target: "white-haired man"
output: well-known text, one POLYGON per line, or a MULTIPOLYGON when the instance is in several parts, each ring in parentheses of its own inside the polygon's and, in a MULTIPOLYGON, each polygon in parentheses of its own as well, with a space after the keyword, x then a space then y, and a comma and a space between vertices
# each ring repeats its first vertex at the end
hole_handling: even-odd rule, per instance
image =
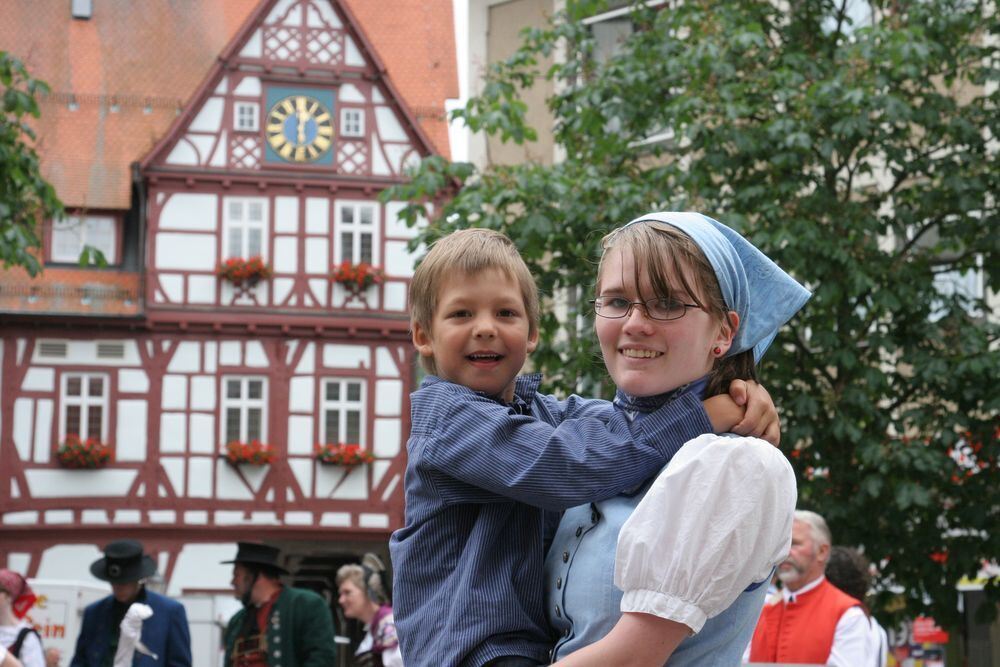
POLYGON ((814 512, 800 510, 795 512, 790 553, 778 567, 778 577, 783 585, 781 594, 764 607, 750 645, 750 662, 810 664, 819 664, 837 667, 857 667, 868 664, 868 622, 860 601, 842 592, 827 581, 824 575, 833 539, 824 519, 814 512))

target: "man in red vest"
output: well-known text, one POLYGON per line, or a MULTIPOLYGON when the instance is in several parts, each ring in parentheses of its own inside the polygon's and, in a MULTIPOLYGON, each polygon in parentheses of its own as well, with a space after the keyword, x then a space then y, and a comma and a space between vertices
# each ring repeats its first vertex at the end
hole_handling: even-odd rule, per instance
POLYGON ((750 662, 830 665, 834 667, 867 667, 869 659, 868 642, 868 623, 861 602, 841 591, 828 582, 824 574, 831 549, 832 537, 825 520, 815 512, 795 511, 790 554, 778 567, 778 577, 784 585, 779 596, 775 596, 763 609, 750 645, 750 662))

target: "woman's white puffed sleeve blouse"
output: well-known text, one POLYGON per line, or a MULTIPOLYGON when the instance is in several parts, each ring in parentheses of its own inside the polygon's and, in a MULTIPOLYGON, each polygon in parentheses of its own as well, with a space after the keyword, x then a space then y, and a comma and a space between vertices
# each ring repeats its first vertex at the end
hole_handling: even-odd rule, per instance
POLYGON ((708 619, 724 611, 750 584, 763 581, 788 554, 797 493, 794 472, 783 454, 769 443, 753 437, 707 434, 687 442, 658 476, 619 533, 614 582, 624 593, 621 612, 642 612, 679 622, 698 632, 708 619))

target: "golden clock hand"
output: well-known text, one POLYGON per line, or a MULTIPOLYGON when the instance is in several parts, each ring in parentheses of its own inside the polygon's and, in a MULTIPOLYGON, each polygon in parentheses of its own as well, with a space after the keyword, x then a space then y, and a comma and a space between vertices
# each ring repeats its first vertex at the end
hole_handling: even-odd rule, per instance
POLYGON ((298 123, 297 126, 297 142, 300 146, 304 145, 306 140, 305 135, 305 125, 307 118, 304 112, 299 111, 296 115, 298 123))

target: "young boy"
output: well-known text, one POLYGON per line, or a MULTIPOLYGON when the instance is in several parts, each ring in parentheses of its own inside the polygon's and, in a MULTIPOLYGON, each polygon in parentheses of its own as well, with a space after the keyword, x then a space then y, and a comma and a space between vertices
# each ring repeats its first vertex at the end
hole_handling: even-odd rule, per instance
POLYGON ((395 570, 394 615, 406 667, 506 665, 511 667, 546 664, 551 641, 543 609, 543 510, 560 510, 612 496, 638 485, 662 468, 685 442, 704 433, 729 430, 739 419, 743 409, 720 411, 715 429, 701 403, 692 397, 672 402, 646 418, 630 433, 629 424, 605 402, 572 397, 563 402, 537 393, 540 376, 516 377, 538 339, 538 298, 534 280, 512 242, 501 234, 480 228, 452 233, 435 244, 415 272, 411 287, 411 323, 414 344, 429 375, 411 398, 412 421, 406 476, 406 526, 392 534, 390 548, 395 570))

